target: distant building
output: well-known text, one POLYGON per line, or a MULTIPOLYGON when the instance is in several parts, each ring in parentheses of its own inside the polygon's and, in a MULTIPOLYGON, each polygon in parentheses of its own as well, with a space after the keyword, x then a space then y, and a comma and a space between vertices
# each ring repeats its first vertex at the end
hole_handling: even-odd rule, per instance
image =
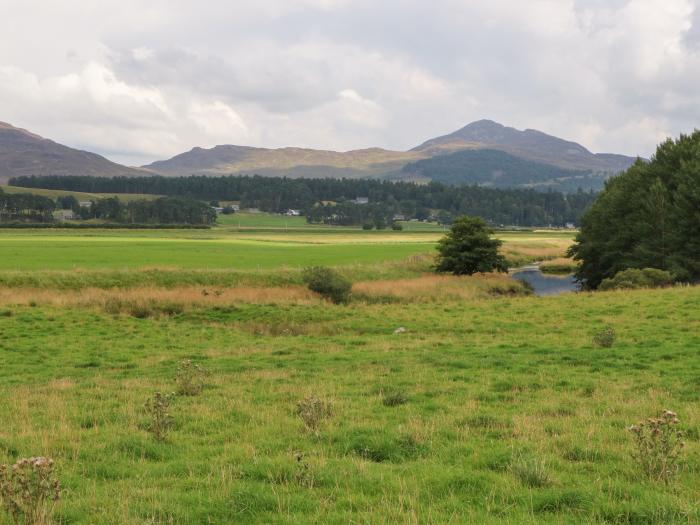
POLYGON ((90 201, 81 201, 80 200, 79 205, 81 208, 89 208, 92 206, 92 202, 90 201))
POLYGON ((54 212, 54 218, 60 221, 74 220, 77 218, 73 210, 65 209, 61 209, 63 210, 58 210, 54 212))
POLYGON ((288 216, 300 216, 301 214, 300 210, 290 209, 286 212, 287 217, 288 216))
POLYGON ((369 198, 367 197, 358 197, 352 201, 356 204, 368 204, 369 202, 369 198))
POLYGON ((218 214, 222 214, 224 210, 224 208, 222 207, 212 207, 216 212, 218 214))
POLYGON ((402 214, 396 214, 393 216, 393 220, 396 221, 405 221, 406 219, 406 217, 402 214))
POLYGON ((575 224, 570 222, 569 222, 565 224, 565 227, 568 229, 575 229, 575 224))
POLYGON ((238 212, 240 211, 240 205, 238 204, 231 204, 227 206, 233 210, 233 211, 238 212))

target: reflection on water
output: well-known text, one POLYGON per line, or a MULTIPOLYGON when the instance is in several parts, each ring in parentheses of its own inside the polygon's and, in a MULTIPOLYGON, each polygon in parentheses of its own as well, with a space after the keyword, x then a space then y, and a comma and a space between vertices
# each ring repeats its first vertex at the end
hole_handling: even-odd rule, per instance
POLYGON ((543 274, 537 266, 528 266, 517 270, 511 275, 515 279, 529 283, 533 288, 535 294, 540 296, 555 295, 579 290, 579 285, 574 279, 573 275, 561 276, 555 276, 543 274))

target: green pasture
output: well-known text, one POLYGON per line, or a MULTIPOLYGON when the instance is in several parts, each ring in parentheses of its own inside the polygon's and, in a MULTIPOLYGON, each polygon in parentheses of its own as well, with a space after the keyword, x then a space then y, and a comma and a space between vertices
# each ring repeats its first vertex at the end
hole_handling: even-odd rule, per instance
POLYGON ((60 190, 33 188, 28 188, 5 185, 0 185, 0 189, 5 192, 10 194, 27 193, 48 197, 54 199, 63 196, 73 196, 80 201, 90 201, 103 198, 116 197, 123 201, 127 202, 135 200, 152 200, 160 197, 159 195, 147 194, 130 194, 108 193, 97 193, 77 192, 65 190, 60 190))
MULTIPOLYGON (((0 463, 42 454, 54 458, 64 491, 56 513, 57 523, 74 525, 211 524, 632 524, 700 524, 700 287, 664 290, 464 301, 405 302, 401 304, 234 305, 188 309, 170 316, 137 318, 84 308, 0 305, 0 463), (678 477, 669 485, 646 479, 632 457, 632 439, 626 427, 666 408, 678 412, 686 443, 678 477), (143 403, 155 392, 173 392, 177 363, 187 357, 208 368, 205 390, 197 397, 176 397, 172 409, 174 427, 163 444, 150 436, 143 403), (330 403, 333 409, 316 434, 307 431, 295 412, 297 403, 310 394, 330 403), (591 337, 605 326, 613 326, 618 337, 611 348, 594 347, 591 337)), ((106 241, 76 248, 96 262, 100 249, 116 250, 106 241)), ((152 243, 174 251, 187 243, 152 243)))

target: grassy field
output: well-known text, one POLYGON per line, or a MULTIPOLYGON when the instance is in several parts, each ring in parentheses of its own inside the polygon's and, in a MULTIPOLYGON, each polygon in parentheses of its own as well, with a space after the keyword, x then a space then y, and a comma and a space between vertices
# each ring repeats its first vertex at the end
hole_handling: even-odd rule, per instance
MULTIPOLYGON (((39 454, 54 458, 63 489, 55 523, 64 525, 249 524, 694 524, 700 522, 700 287, 535 297, 506 275, 438 276, 428 273, 439 231, 370 232, 300 226, 281 231, 279 224, 252 223, 200 231, 39 231, 2 230, 0 238, 0 464, 39 454), (629 426, 664 409, 677 411, 686 440, 679 474, 669 485, 647 479, 634 459, 629 426), (175 424, 162 443, 151 435, 144 403, 157 392, 174 392, 178 363, 189 358, 209 370, 199 396, 174 396, 171 412, 175 424), (329 263, 354 281, 352 301, 344 306, 328 304, 302 286, 300 266, 329 263), (315 432, 308 429, 297 414, 297 404, 312 395, 331 407, 315 432), (617 334, 611 348, 595 346, 593 336, 607 326, 617 334)), ((571 232, 500 232, 510 261, 558 260, 572 240, 571 232)), ((0 511, 0 525, 11 523, 0 511)))
MULTIPOLYGON (((0 462, 39 453, 54 457, 65 491, 56 513, 60 523, 80 524, 331 523, 618 523, 691 524, 700 521, 700 442, 700 288, 535 298, 492 298, 475 292, 470 299, 443 296, 437 283, 424 283, 423 292, 434 285, 437 295, 407 292, 397 304, 366 299, 343 306, 330 306, 311 296, 286 292, 258 301, 240 295, 184 297, 189 307, 142 315, 106 311, 100 301, 59 304, 38 295, 27 305, 7 294, 0 305, 0 421, 0 462), (626 427, 665 408, 677 411, 688 437, 681 475, 669 486, 646 480, 631 457, 632 441, 626 427), (177 363, 189 357, 209 369, 204 391, 198 397, 177 397, 171 410, 176 425, 162 444, 149 435, 143 404, 155 391, 172 392, 177 363), (333 411, 316 434, 308 432, 295 413, 297 402, 310 394, 330 403, 333 411), (612 349, 594 348, 590 337, 605 325, 615 326, 618 338, 612 349)), ((382 298, 392 287, 390 282, 360 285, 366 297, 382 298)))
POLYGON ((14 194, 19 193, 29 193, 49 197, 53 199, 63 196, 74 196, 80 201, 88 201, 111 197, 117 197, 121 200, 127 202, 135 200, 152 200, 158 198, 160 195, 146 194, 129 194, 107 193, 92 193, 58 190, 20 187, 5 185, 0 185, 0 189, 6 193, 14 194))
MULTIPOLYGON (((89 230, 78 232, 74 230, 0 230, 0 271, 23 271, 87 269, 130 269, 149 268, 265 270, 287 267, 294 268, 317 264, 334 266, 398 261, 421 254, 434 253, 435 243, 444 233, 427 231, 369 231, 326 228, 280 230, 276 227, 266 228, 259 225, 239 231, 234 227, 220 227, 210 230, 89 230)), ((553 232, 534 233, 530 232, 510 233, 498 233, 504 241, 504 252, 514 265, 561 256, 571 242, 573 234, 553 232)))

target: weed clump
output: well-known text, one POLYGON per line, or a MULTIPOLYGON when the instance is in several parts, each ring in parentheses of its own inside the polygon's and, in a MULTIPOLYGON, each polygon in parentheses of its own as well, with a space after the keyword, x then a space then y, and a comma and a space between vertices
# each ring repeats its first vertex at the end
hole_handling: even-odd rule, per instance
POLYGON ((297 407, 296 412, 298 416, 302 421, 308 431, 315 435, 318 435, 323 421, 332 415, 332 407, 330 403, 322 400, 315 396, 310 395, 297 403, 297 407))
POLYGON ((643 471, 651 480, 667 483, 671 482, 680 468, 681 454, 684 447, 683 434, 677 427, 680 422, 676 413, 665 409, 659 416, 650 418, 629 427, 634 439, 635 450, 633 457, 643 471))
POLYGON ((204 387, 204 378, 208 372, 203 367, 193 362, 189 359, 185 359, 179 363, 176 375, 177 391, 178 395, 193 396, 199 395, 204 387))
POLYGON ((593 337, 593 343, 597 346, 603 348, 608 348, 612 347, 615 341, 616 337, 616 333, 613 327, 607 327, 602 330, 596 333, 593 337))
POLYGON ((510 467, 513 474, 525 485, 532 488, 548 487, 551 483, 551 478, 545 460, 534 457, 526 457, 521 455, 514 459, 511 463, 510 467))
POLYGON ((44 457, 32 457, 18 460, 13 466, 0 465, 0 504, 15 525, 49 525, 52 521, 52 515, 56 504, 60 497, 60 482, 54 476, 52 459, 44 457))
POLYGON ((382 391, 382 405, 389 407, 393 407, 402 405, 408 402, 408 395, 402 390, 398 388, 390 388, 382 391))
POLYGON ((147 430, 152 433, 156 440, 161 441, 165 441, 167 434, 172 427, 173 423, 173 419, 169 411, 173 394, 163 394, 156 392, 153 397, 147 400, 145 407, 150 419, 150 423, 147 430))
POLYGON ((336 304, 345 304, 349 301, 352 284, 349 280, 330 268, 320 266, 306 268, 303 272, 302 276, 309 289, 336 304))

